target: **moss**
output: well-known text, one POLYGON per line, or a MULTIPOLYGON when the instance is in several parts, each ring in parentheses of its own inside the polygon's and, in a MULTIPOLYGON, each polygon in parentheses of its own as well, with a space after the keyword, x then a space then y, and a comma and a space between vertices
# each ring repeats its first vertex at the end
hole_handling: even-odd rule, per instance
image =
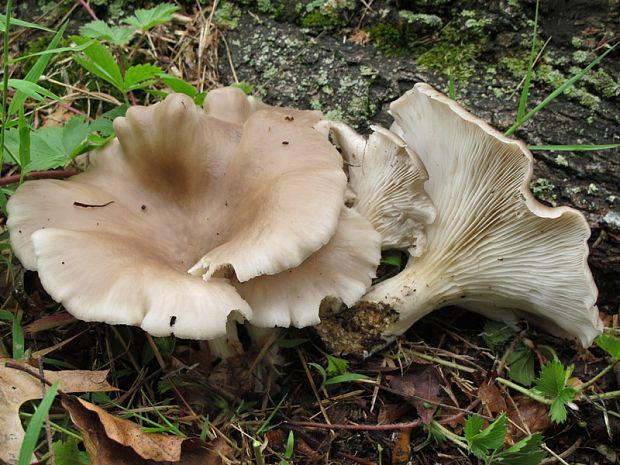
POLYGON ((310 28, 329 28, 327 29, 335 28, 339 24, 338 19, 328 15, 323 14, 319 11, 313 11, 306 14, 302 19, 301 23, 303 27, 310 28))
POLYGON ((231 2, 222 2, 218 7, 215 12, 214 17, 214 21, 217 26, 220 27, 232 30, 236 29, 238 27, 239 21, 241 14, 240 10, 231 2))
POLYGON ((409 50, 407 46, 405 38, 399 29, 392 25, 387 23, 378 23, 368 29, 368 31, 370 40, 373 45, 383 52, 389 55, 403 55, 409 50))
POLYGON ((559 166, 568 167, 569 165, 569 163, 565 156, 558 154, 554 159, 555 164, 559 166))
POLYGON ((545 201, 545 200, 554 199, 558 196, 552 193, 556 186, 549 181, 548 179, 544 178, 538 178, 531 182, 529 187, 533 194, 537 199, 545 201))
POLYGON ((461 80, 465 81, 471 77, 475 70, 475 65, 474 60, 477 55, 478 51, 476 44, 472 43, 466 43, 456 44, 449 41, 441 41, 430 49, 419 56, 416 63, 423 68, 434 71, 446 74, 457 80, 461 80))
POLYGON ((585 75, 582 80, 591 86, 599 94, 603 97, 609 98, 620 95, 620 83, 618 82, 611 76, 604 71, 600 69, 594 72, 591 72, 585 75))

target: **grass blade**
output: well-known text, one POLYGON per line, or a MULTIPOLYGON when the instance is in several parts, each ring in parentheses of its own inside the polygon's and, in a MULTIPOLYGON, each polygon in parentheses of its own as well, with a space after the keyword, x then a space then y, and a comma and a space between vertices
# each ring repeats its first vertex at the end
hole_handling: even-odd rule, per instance
POLYGON ((538 26, 539 0, 536 1, 534 23, 532 37, 532 41, 528 65, 528 67, 520 97, 516 121, 522 121, 528 101, 530 87, 534 64, 536 59, 536 50, 538 26))
POLYGON ((3 70, 3 86, 1 114, 2 120, 2 126, 0 129, 0 154, 4 149, 4 144, 6 128, 8 119, 7 108, 7 104, 9 73, 9 39, 10 17, 12 9, 12 0, 7 0, 6 8, 5 27, 3 34, 3 63, 4 61, 3 70))
MULTIPOLYGON (((52 57, 52 54, 46 54, 40 56, 26 75, 23 80, 35 83, 39 80, 52 57)), ((9 114, 14 114, 22 106, 28 95, 18 90, 13 97, 9 109, 9 114)), ((69 22, 65 22, 54 36, 48 45, 46 50, 51 50, 56 48, 61 39, 69 22)), ((8 77, 8 72, 4 75, 8 77)))
POLYGON ((49 389, 40 403, 32 417, 28 425, 20 451, 18 465, 29 465, 36 446, 41 429, 42 429, 44 420, 48 413, 54 399, 58 391, 60 380, 57 380, 49 389))
POLYGON ((510 136, 524 123, 533 117, 537 113, 544 108, 567 89, 584 76, 595 66, 599 64, 607 55, 616 49, 620 42, 617 42, 596 58, 584 69, 574 75, 557 88, 533 109, 523 116, 522 120, 519 120, 512 125, 505 133, 506 136, 510 136))
MULTIPOLYGON (((10 25, 13 26, 23 27, 37 29, 42 30, 48 32, 53 32, 53 30, 35 23, 25 21, 14 18, 10 19, 10 25)), ((7 27, 7 20, 6 15, 0 14, 0 32, 4 32, 7 27)))
POLYGON ((527 147, 533 151, 571 151, 575 152, 580 151, 594 151, 615 149, 620 147, 620 144, 613 144, 591 145, 585 145, 579 144, 581 145, 531 145, 527 147))

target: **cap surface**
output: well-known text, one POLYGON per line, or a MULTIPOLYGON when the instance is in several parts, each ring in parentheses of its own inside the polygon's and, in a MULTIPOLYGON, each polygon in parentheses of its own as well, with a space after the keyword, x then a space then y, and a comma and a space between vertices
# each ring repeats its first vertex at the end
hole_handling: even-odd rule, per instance
POLYGON ((241 281, 295 267, 329 241, 337 228, 346 182, 339 153, 314 129, 288 120, 278 112, 255 111, 242 126, 207 116, 187 97, 175 93, 151 107, 131 107, 124 118, 115 119, 117 139, 91 155, 91 164, 85 172, 64 181, 48 180, 25 182, 10 199, 8 223, 12 247, 26 268, 37 270, 47 291, 76 317, 91 321, 140 325, 152 334, 208 339, 225 335, 226 319, 231 315, 251 316, 251 309, 226 278, 236 275, 241 281), (186 273, 195 263, 208 280, 186 273))

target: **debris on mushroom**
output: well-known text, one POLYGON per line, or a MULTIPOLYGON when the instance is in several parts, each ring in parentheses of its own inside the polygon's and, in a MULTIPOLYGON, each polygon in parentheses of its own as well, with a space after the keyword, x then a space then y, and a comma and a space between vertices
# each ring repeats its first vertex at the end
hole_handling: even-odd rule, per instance
MULTIPOLYGON (((37 270, 44 288, 73 315, 84 320, 139 326, 156 336, 171 335, 199 340, 225 338, 230 320, 253 319, 252 308, 234 287, 264 276, 266 285, 277 286, 277 275, 299 273, 308 258, 308 270, 315 270, 316 255, 324 248, 331 248, 363 271, 351 279, 357 296, 364 293, 379 258, 357 255, 347 241, 336 240, 341 231, 351 231, 342 212, 346 182, 339 153, 319 132, 279 111, 259 108, 243 117, 243 121, 221 119, 216 111, 211 116, 198 108, 187 96, 175 94, 152 106, 129 108, 126 117, 115 120, 116 139, 90 155, 91 164, 84 172, 69 179, 29 181, 20 186, 8 203, 10 240, 16 255, 27 269, 37 270)), ((343 293, 343 279, 331 270, 325 270, 335 281, 322 287, 322 292, 352 301, 352 293, 343 293)), ((359 240, 365 250, 374 246, 378 257, 378 239, 370 234, 359 240)), ((254 292, 265 294, 258 283, 253 283, 254 292)))
POLYGON ((405 268, 399 274, 376 285, 351 309, 337 309, 339 313, 317 327, 318 331, 335 352, 370 352, 403 333, 416 321, 435 309, 451 305, 457 305, 512 324, 522 318, 555 335, 577 339, 586 347, 603 330, 596 306, 597 290, 587 264, 589 227, 582 213, 567 207, 552 208, 539 203, 529 191, 528 185, 532 172, 532 155, 523 143, 504 136, 426 84, 418 84, 390 106, 395 122, 392 128, 422 160, 429 174, 425 189, 437 210, 437 220, 426 227, 426 248, 420 256, 411 256, 405 268), (351 323, 356 312, 378 321, 375 328, 360 335, 351 323))

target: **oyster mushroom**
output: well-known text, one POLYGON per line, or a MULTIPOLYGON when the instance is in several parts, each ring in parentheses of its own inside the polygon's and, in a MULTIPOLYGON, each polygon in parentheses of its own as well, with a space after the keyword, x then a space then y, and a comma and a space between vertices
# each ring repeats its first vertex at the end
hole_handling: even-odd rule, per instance
MULTIPOLYGON (((444 306, 457 305, 511 324, 522 318, 553 334, 579 340, 583 346, 589 346, 602 329, 596 306, 597 290, 587 264, 589 228, 582 214, 568 207, 551 208, 538 202, 529 191, 528 185, 532 172, 532 155, 523 143, 504 136, 426 84, 418 84, 390 106, 395 122, 392 128, 422 160, 428 173, 425 189, 437 210, 436 220, 426 227, 426 248, 420 256, 410 256, 407 265, 399 274, 376 285, 353 307, 319 325, 318 332, 336 352, 369 352, 402 334, 416 321, 432 311, 444 306)), ((412 234, 412 245, 418 239, 412 234)))
MULTIPOLYGON (((252 308, 234 287, 261 276, 273 277, 298 268, 333 239, 340 226, 346 181, 340 156, 322 134, 278 111, 255 110, 240 124, 207 115, 185 96, 174 94, 151 107, 132 107, 125 117, 115 120, 116 139, 91 155, 91 163, 85 172, 68 179, 24 182, 10 200, 8 225, 13 249, 26 268, 38 271, 44 288, 72 314, 83 320, 140 326, 153 335, 173 335, 197 339, 217 339, 225 336, 228 319, 253 318, 252 308)), ((348 256, 352 263, 372 274, 374 267, 365 257, 348 256)), ((340 283, 323 288, 326 295, 340 294, 340 283)))

